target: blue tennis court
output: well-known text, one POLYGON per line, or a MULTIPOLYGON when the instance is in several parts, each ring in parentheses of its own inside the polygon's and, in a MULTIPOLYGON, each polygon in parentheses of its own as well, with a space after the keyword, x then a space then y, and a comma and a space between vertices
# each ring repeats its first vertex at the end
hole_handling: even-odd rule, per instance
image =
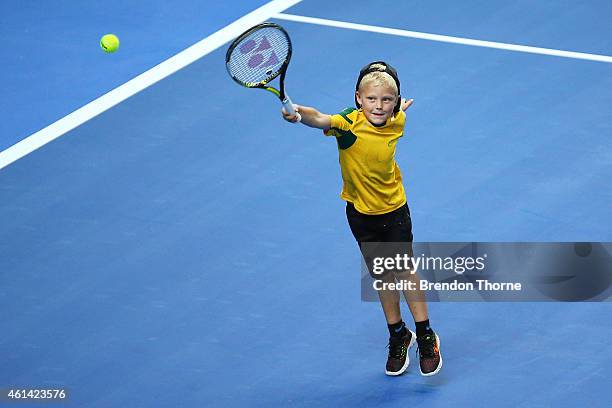
MULTIPOLYGON (((236 87, 225 70, 225 52, 230 41, 250 26, 266 20, 281 24, 291 35, 294 53, 287 75, 287 90, 294 101, 332 114, 352 105, 358 70, 369 61, 387 60, 399 70, 403 96, 415 99, 396 158, 402 169, 417 242, 611 242, 612 212, 612 48, 611 3, 604 1, 567 2, 549 1, 393 1, 338 3, 315 0, 248 1, 204 6, 196 2, 111 2, 110 10, 66 0, 53 7, 11 0, 0 5, 0 33, 8 46, 3 72, 9 75, 0 105, 5 120, 0 125, 0 356, 0 388, 66 388, 70 395, 64 406, 84 407, 307 406, 394 406, 608 407, 612 402, 608 388, 612 372, 610 302, 430 303, 430 318, 441 339, 445 367, 434 378, 421 377, 413 366, 398 379, 384 376, 387 334, 380 305, 360 301, 359 252, 346 222, 336 142, 319 131, 283 121, 278 100, 266 92, 236 87), (114 32, 123 40, 117 54, 105 55, 96 43, 105 32, 114 32), (40 41, 70 26, 52 50, 40 41)), ((21 402, 14 406, 48 406, 21 402)))

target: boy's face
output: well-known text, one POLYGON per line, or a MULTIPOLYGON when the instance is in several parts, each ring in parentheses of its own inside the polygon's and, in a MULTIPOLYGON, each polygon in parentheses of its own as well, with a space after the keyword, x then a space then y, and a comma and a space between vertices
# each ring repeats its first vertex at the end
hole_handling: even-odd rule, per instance
POLYGON ((359 102, 366 117, 371 123, 377 126, 384 125, 389 118, 393 117, 395 107, 397 102, 398 96, 393 88, 383 85, 368 84, 358 89, 360 90, 356 93, 357 101, 359 102))

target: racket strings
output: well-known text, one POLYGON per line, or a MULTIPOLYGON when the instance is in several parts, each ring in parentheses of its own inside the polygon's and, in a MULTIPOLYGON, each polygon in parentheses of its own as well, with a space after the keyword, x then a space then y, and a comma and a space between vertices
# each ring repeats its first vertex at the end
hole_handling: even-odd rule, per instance
POLYGON ((227 64, 230 74, 238 81, 247 86, 254 86, 264 84, 270 81, 280 74, 290 52, 290 42, 286 35, 279 29, 272 27, 264 27, 252 33, 237 43, 231 53, 227 64))

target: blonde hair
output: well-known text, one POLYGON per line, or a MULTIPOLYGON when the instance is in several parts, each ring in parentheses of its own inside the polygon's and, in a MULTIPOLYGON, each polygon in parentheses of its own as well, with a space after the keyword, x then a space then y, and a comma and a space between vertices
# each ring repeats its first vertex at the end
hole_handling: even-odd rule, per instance
POLYGON ((370 68, 376 69, 380 70, 378 71, 370 72, 363 77, 359 85, 359 90, 362 90, 362 88, 369 85, 380 86, 385 86, 390 88, 394 91, 397 96, 398 90, 397 85, 395 81, 391 75, 383 71, 387 68, 382 64, 372 64, 370 68))

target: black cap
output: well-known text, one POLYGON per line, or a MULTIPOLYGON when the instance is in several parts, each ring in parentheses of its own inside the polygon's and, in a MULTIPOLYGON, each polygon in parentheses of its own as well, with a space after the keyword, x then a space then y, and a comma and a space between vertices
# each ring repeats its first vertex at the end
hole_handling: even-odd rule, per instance
MULTIPOLYGON (((368 64, 361 69, 356 85, 355 91, 358 92, 360 83, 364 76, 370 73, 375 72, 385 72, 389 74, 394 80, 396 84, 398 92, 398 100, 394 110, 395 113, 399 112, 401 104, 401 100, 400 83, 396 70, 392 66, 387 63, 383 61, 376 61, 368 64), (384 65, 384 69, 377 67, 371 67, 376 64, 384 65)), ((361 106, 358 102, 355 95, 355 101, 357 108, 361 108, 361 106)))

